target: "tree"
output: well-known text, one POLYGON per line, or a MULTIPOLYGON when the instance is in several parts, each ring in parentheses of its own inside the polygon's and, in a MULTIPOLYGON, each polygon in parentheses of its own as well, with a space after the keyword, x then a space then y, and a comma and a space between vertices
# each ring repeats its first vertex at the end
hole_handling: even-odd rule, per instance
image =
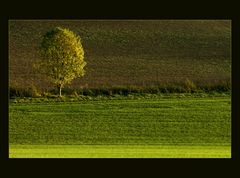
POLYGON ((67 29, 56 27, 44 35, 40 47, 40 53, 41 59, 37 65, 40 71, 47 76, 51 83, 53 83, 55 87, 57 87, 60 97, 62 88, 65 84, 69 84, 75 78, 83 76, 85 73, 84 69, 83 69, 86 64, 84 60, 84 51, 82 46, 80 37, 71 31, 67 29))

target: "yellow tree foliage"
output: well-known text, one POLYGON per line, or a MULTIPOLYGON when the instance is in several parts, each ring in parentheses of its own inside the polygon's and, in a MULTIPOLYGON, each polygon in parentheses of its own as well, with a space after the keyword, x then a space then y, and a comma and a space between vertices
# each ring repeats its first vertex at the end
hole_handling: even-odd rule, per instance
POLYGON ((84 51, 82 46, 80 37, 71 31, 67 29, 56 27, 44 35, 40 48, 41 61, 39 62, 38 67, 41 72, 45 74, 54 86, 58 88, 59 94, 61 97, 61 90, 64 85, 70 83, 75 78, 83 76, 85 72, 83 67, 87 64, 84 60, 84 51))

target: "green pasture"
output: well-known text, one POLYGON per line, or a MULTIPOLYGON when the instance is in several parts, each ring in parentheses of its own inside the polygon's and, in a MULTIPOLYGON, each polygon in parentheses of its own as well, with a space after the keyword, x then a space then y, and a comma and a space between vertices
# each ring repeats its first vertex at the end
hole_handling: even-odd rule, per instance
POLYGON ((14 145, 10 147, 10 158, 231 158, 231 146, 174 146, 144 145, 146 146, 138 145, 14 145))
POLYGON ((224 97, 190 98, 169 98, 118 100, 96 100, 65 102, 40 102, 16 103, 10 102, 9 113, 9 133, 10 157, 127 157, 212 157, 230 157, 231 141, 231 103, 229 95, 224 97))

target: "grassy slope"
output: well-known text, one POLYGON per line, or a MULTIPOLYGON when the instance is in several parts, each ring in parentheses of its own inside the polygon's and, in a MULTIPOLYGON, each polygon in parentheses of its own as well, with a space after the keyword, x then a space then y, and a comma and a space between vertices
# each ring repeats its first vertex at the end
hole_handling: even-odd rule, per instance
MULTIPOLYGON (((216 98, 202 98, 168 99, 156 100, 152 99, 146 100, 113 100, 72 102, 44 103, 28 103, 10 104, 10 111, 9 133, 10 139, 10 152, 21 155, 30 156, 27 154, 34 154, 34 148, 40 150, 48 145, 50 146, 45 154, 50 154, 54 149, 55 145, 59 145, 59 155, 68 148, 60 145, 72 145, 71 149, 75 150, 79 148, 79 152, 75 152, 75 157, 87 148, 76 145, 89 145, 89 153, 91 157, 99 153, 99 156, 108 156, 109 150, 100 154, 103 150, 113 149, 112 157, 117 157, 121 156, 121 152, 127 151, 125 147, 128 146, 141 152, 136 146, 147 146, 141 151, 144 153, 136 153, 136 157, 143 155, 156 155, 170 157, 180 156, 187 157, 218 157, 217 154, 221 157, 225 157, 230 154, 231 134, 230 97, 218 97, 216 98), (166 156, 166 151, 163 146, 169 146, 177 152, 166 156), (33 146, 33 150, 27 146, 22 150, 20 145, 30 145, 28 144, 39 146, 33 146), (191 146, 194 149, 184 156, 184 149, 190 149, 191 146), (95 150, 95 145, 102 145, 101 150, 95 150), (157 146, 153 149, 147 147, 152 145, 157 146), (158 150, 158 153, 155 152, 159 146, 163 148, 158 150), (207 156, 205 153, 212 149, 207 156), (199 150, 199 156, 195 155, 199 150), (118 145, 119 147, 113 146, 118 145)), ((70 153, 63 156, 69 157, 70 153)), ((135 157, 130 152, 130 157, 135 157)), ((88 153, 82 155, 87 157, 88 153)), ((126 153, 124 157, 128 157, 126 153)))
POLYGON ((98 145, 64 145, 10 145, 10 158, 231 158, 231 147, 227 146, 142 146, 136 145, 120 146, 106 145, 102 146, 98 145))
POLYGON ((213 98, 201 98, 167 99, 113 100, 70 102, 54 102, 26 103, 10 104, 10 119, 9 123, 10 149, 10 157, 230 157, 231 131, 230 102, 230 97, 217 97, 213 98))
POLYGON ((43 82, 43 78, 36 73, 31 69, 32 61, 37 60, 38 57, 36 52, 42 35, 50 29, 56 26, 60 26, 69 28, 81 36, 85 52, 86 60, 88 64, 86 68, 86 76, 73 82, 72 87, 78 87, 83 86, 87 87, 118 86, 124 86, 129 85, 142 86, 157 85, 165 83, 169 83, 180 82, 188 78, 202 84, 213 84, 230 79, 230 31, 230 21, 184 21, 165 20, 161 21, 10 21, 9 43, 10 49, 10 85, 18 84, 26 86, 32 83, 44 87, 49 85, 43 82))
POLYGON ((9 125, 10 141, 11 144, 122 144, 159 144, 200 145, 230 144, 230 98, 224 98, 185 99, 141 100, 84 101, 82 102, 46 103, 10 104, 10 121, 9 125))

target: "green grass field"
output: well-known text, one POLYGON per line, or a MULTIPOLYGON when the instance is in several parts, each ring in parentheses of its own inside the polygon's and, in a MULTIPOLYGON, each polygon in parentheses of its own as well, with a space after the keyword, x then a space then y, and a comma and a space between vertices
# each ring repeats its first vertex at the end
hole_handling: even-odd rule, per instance
POLYGON ((144 145, 108 145, 11 145, 9 158, 231 158, 231 146, 174 146, 144 145))
POLYGON ((181 98, 166 98, 144 99, 120 100, 97 100, 66 102, 39 102, 19 103, 10 102, 9 119, 9 132, 10 158, 19 157, 102 157, 159 157, 163 158, 176 157, 189 157, 193 158, 198 157, 231 157, 231 105, 230 96, 218 97, 195 98, 191 97, 181 98))

